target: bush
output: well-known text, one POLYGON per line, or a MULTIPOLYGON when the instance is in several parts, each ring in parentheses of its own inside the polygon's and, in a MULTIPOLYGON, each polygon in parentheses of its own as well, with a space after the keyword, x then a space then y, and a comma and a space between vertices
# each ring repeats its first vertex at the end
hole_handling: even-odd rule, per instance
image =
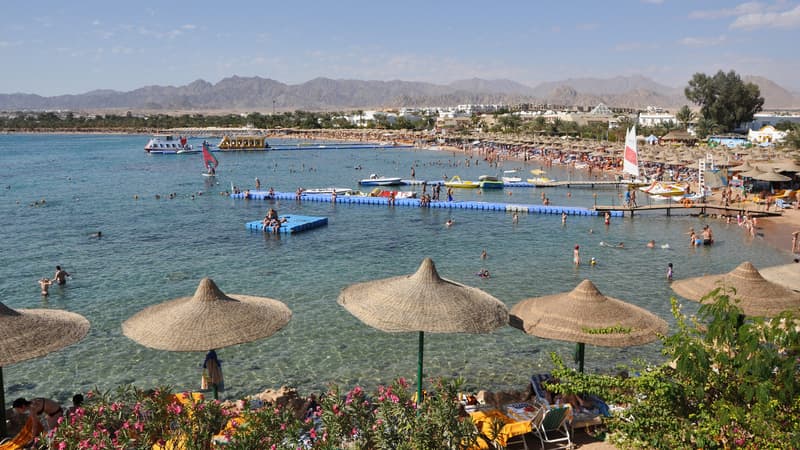
POLYGON ((255 409, 234 410, 225 408, 217 401, 181 401, 166 388, 147 393, 132 387, 123 387, 114 392, 89 395, 85 406, 64 419, 48 437, 52 447, 59 450, 76 449, 151 449, 154 444, 185 450, 207 450, 215 447, 213 437, 223 441, 225 450, 370 449, 414 450, 441 449, 463 449, 475 442, 477 431, 471 421, 460 416, 457 396, 462 381, 437 381, 434 395, 429 395, 419 408, 413 400, 413 392, 401 378, 388 387, 380 387, 372 397, 359 387, 342 394, 338 386, 332 385, 320 399, 318 408, 305 415, 287 406, 269 405, 255 409))
POLYGON ((785 313, 771 320, 744 317, 730 293, 717 288, 705 298, 696 318, 688 318, 682 313, 676 300, 672 298, 672 310, 677 322, 678 331, 671 336, 663 338, 665 354, 672 363, 661 367, 638 366, 628 369, 641 375, 629 378, 580 374, 568 369, 556 358, 554 375, 560 379, 558 390, 598 394, 611 403, 627 406, 625 410, 606 423, 616 442, 624 447, 643 448, 800 448, 800 400, 797 393, 800 388, 800 326, 791 314, 785 313))

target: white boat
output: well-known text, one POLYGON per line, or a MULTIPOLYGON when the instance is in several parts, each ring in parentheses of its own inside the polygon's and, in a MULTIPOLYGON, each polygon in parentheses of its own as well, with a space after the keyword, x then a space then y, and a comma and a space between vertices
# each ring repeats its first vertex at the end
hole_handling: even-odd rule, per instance
POLYGON ((147 143, 144 148, 145 151, 151 154, 176 154, 193 150, 192 144, 188 144, 188 141, 186 137, 170 135, 154 135, 147 143))
POLYGON ((515 170, 504 170, 504 176, 500 177, 504 184, 505 183, 517 183, 522 182, 522 178, 516 175, 518 171, 514 169, 515 170))
POLYGON ((397 185, 402 184, 402 179, 399 177, 379 177, 375 174, 371 174, 369 178, 360 180, 358 184, 363 185, 385 186, 389 185, 397 185))
POLYGON ((321 188, 307 189, 303 190, 303 194, 331 194, 335 191, 337 195, 350 195, 355 191, 349 188, 327 187, 329 188, 321 188))
POLYGON ((686 183, 676 182, 662 182, 654 181, 648 186, 638 188, 640 190, 653 196, 663 196, 667 197, 672 196, 683 196, 688 186, 686 183))

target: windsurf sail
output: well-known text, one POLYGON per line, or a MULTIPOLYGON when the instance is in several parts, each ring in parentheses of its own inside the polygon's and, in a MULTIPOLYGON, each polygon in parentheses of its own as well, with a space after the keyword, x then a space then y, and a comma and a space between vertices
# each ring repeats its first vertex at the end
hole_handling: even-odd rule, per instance
POLYGON ((632 128, 628 129, 626 134, 624 155, 623 168, 623 173, 627 173, 634 177, 639 177, 638 155, 635 125, 632 128))
POLYGON ((202 153, 203 157, 204 165, 209 172, 213 172, 218 165, 218 161, 210 151, 206 143, 204 141, 202 148, 202 153))

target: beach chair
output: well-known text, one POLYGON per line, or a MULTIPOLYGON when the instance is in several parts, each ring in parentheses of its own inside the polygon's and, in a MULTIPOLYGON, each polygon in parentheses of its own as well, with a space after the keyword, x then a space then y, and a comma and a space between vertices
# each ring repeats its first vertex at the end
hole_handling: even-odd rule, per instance
POLYGON ((34 428, 34 420, 37 420, 36 416, 30 415, 23 427, 15 437, 9 440, 6 440, 0 443, 0 450, 16 450, 26 448, 32 445, 34 440, 33 430, 34 428))
POLYGON ((530 381, 533 393, 534 393, 539 403, 546 406, 550 406, 547 400, 547 395, 546 390, 543 385, 548 382, 552 381, 553 377, 549 374, 535 374, 531 376, 530 381))
MULTIPOLYGON (((557 444, 559 448, 563 448, 572 449, 572 444, 568 424, 570 416, 570 409, 567 405, 548 408, 542 408, 537 416, 532 422, 532 433, 539 438, 542 450, 545 450, 545 444, 557 444)), ((526 450, 528 445, 525 445, 526 450)))

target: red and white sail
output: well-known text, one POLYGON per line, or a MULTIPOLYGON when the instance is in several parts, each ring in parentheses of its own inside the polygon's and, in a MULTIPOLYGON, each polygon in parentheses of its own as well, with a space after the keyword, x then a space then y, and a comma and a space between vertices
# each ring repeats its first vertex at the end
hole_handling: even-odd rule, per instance
POLYGON ((638 153, 636 135, 635 124, 632 128, 628 129, 626 134, 623 167, 623 173, 629 174, 633 177, 639 177, 638 153))
POLYGON ((204 165, 209 172, 214 169, 218 166, 218 161, 210 151, 208 148, 206 143, 204 141, 202 148, 202 153, 204 165))

